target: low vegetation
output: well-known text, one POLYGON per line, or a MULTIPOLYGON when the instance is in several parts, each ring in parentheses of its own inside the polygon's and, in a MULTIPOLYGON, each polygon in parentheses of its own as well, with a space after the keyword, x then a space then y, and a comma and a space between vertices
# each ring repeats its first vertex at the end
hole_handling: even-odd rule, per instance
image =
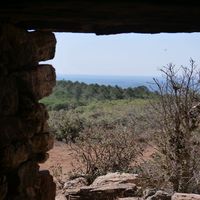
POLYGON ((92 102, 111 100, 134 99, 145 99, 149 98, 155 94, 149 90, 146 86, 141 86, 133 88, 129 87, 124 89, 120 87, 116 86, 115 87, 95 84, 87 84, 78 82, 66 81, 62 80, 64 81, 57 81, 56 87, 54 89, 53 93, 49 96, 41 100, 41 102, 45 104, 49 110, 62 110, 60 109, 68 110, 76 108, 80 106, 84 106, 89 104, 92 102))
POLYGON ((116 125, 122 125, 125 127, 132 126, 133 130, 138 133, 141 137, 146 137, 144 133, 140 131, 147 127, 144 117, 144 107, 146 107, 149 101, 145 100, 138 99, 136 100, 116 100, 100 102, 93 102, 86 106, 81 106, 75 109, 67 110, 49 111, 50 120, 49 118, 49 124, 53 131, 56 139, 65 141, 66 142, 74 142, 74 139, 79 136, 79 134, 83 129, 91 127, 96 127, 107 129, 116 129, 116 125), (137 126, 135 126, 136 120, 137 122, 137 126))
POLYGON ((144 86, 132 88, 123 89, 119 87, 104 86, 100 86, 96 84, 87 85, 83 83, 64 81, 59 81, 51 96, 42 100, 48 107, 50 116, 49 123, 52 130, 56 138, 70 144, 76 159, 76 167, 74 176, 78 175, 87 177, 90 183, 98 176, 110 172, 121 171, 133 171, 139 173, 146 181, 147 186, 179 192, 200 192, 200 161, 199 157, 200 151, 199 144, 200 102, 200 74, 192 59, 189 67, 182 66, 177 69, 174 65, 170 64, 162 69, 163 81, 154 80, 158 90, 154 93, 144 86), (149 145, 156 149, 151 159, 141 162, 143 150, 149 145))

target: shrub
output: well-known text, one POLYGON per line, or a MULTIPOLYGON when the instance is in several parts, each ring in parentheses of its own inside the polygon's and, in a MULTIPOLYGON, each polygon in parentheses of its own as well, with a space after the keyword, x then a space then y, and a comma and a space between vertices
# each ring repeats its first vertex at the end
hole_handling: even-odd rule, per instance
POLYGON ((122 126, 118 126, 114 129, 104 129, 101 127, 86 128, 80 135, 76 140, 76 142, 70 146, 74 154, 74 158, 75 156, 77 162, 76 166, 81 166, 77 170, 83 175, 87 177, 89 182, 92 182, 97 176, 106 174, 107 172, 125 171, 129 170, 130 164, 134 162, 134 160, 141 152, 141 148, 136 142, 136 137, 132 130, 122 126))
POLYGON ((148 172, 151 178, 156 178, 163 181, 156 181, 159 183, 171 184, 174 191, 179 192, 195 192, 198 190, 200 178, 199 174, 200 164, 199 154, 200 152, 198 135, 200 118, 200 106, 199 102, 200 98, 199 94, 200 90, 200 74, 197 70, 193 60, 190 60, 190 67, 185 67, 181 66, 177 71, 174 65, 170 64, 166 67, 162 69, 164 80, 162 83, 156 80, 155 81, 158 88, 159 99, 158 99, 157 103, 152 104, 152 109, 154 117, 153 116, 154 122, 155 138, 158 151, 154 157, 152 170, 148 172))
POLYGON ((69 142, 75 142, 76 137, 80 136, 79 135, 79 133, 83 128, 83 122, 76 113, 72 111, 67 111, 61 110, 59 111, 53 111, 49 112, 50 117, 49 120, 49 125, 51 129, 54 134, 56 139, 61 140, 63 140, 68 143, 69 142))

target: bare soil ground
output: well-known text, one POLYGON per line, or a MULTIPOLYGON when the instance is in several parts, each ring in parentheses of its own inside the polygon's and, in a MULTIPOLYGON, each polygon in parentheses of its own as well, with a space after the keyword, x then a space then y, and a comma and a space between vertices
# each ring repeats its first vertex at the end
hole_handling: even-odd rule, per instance
POLYGON ((55 140, 54 144, 54 148, 48 152, 49 154, 49 159, 44 163, 40 165, 40 169, 43 170, 49 170, 53 167, 57 166, 61 166, 62 168, 62 173, 64 174, 68 174, 73 168, 74 167, 70 164, 74 161, 73 156, 71 151, 69 145, 66 144, 66 143, 58 141, 55 140))
MULTIPOLYGON (((53 149, 49 151, 49 158, 45 163, 40 165, 40 169, 43 170, 48 170, 52 171, 51 168, 57 166, 61 166, 62 168, 62 173, 66 175, 70 173, 69 172, 73 170, 72 162, 75 162, 75 160, 73 157, 72 151, 70 149, 69 145, 66 144, 66 143, 58 141, 55 141, 53 149)), ((156 151, 154 147, 149 146, 149 147, 146 148, 143 153, 143 160, 147 160, 150 159, 152 154, 156 151)), ((140 163, 140 160, 139 161, 140 163)))

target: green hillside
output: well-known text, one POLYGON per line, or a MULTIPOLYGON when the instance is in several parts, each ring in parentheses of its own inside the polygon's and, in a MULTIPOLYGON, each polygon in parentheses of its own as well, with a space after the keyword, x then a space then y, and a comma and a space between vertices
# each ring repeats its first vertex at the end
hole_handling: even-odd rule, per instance
POLYGON ((149 90, 146 86, 141 86, 133 88, 130 87, 125 89, 122 88, 117 86, 109 86, 94 84, 87 84, 78 82, 66 81, 57 81, 56 85, 51 95, 41 100, 41 102, 45 104, 49 110, 59 110, 63 109, 68 110, 76 108, 79 106, 87 105, 91 103, 92 102, 100 101, 115 100, 122 100, 141 99, 145 99, 153 97, 154 93, 149 90))

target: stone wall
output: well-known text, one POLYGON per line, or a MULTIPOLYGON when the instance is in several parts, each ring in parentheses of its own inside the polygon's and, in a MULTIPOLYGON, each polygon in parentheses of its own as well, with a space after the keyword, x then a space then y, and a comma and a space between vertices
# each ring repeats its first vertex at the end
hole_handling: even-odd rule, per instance
POLYGON ((42 32, 38 31, 28 32, 7 24, 1 24, 0 27, 0 112, 0 200, 6 199, 17 200, 51 200, 55 199, 55 185, 48 171, 39 171, 39 163, 45 162, 48 157, 47 151, 53 147, 53 138, 49 132, 47 123, 48 115, 44 105, 38 102, 40 99, 50 94, 55 83, 55 69, 50 65, 40 65, 38 61, 45 61, 54 57, 56 41, 54 34, 50 32, 42 32))

